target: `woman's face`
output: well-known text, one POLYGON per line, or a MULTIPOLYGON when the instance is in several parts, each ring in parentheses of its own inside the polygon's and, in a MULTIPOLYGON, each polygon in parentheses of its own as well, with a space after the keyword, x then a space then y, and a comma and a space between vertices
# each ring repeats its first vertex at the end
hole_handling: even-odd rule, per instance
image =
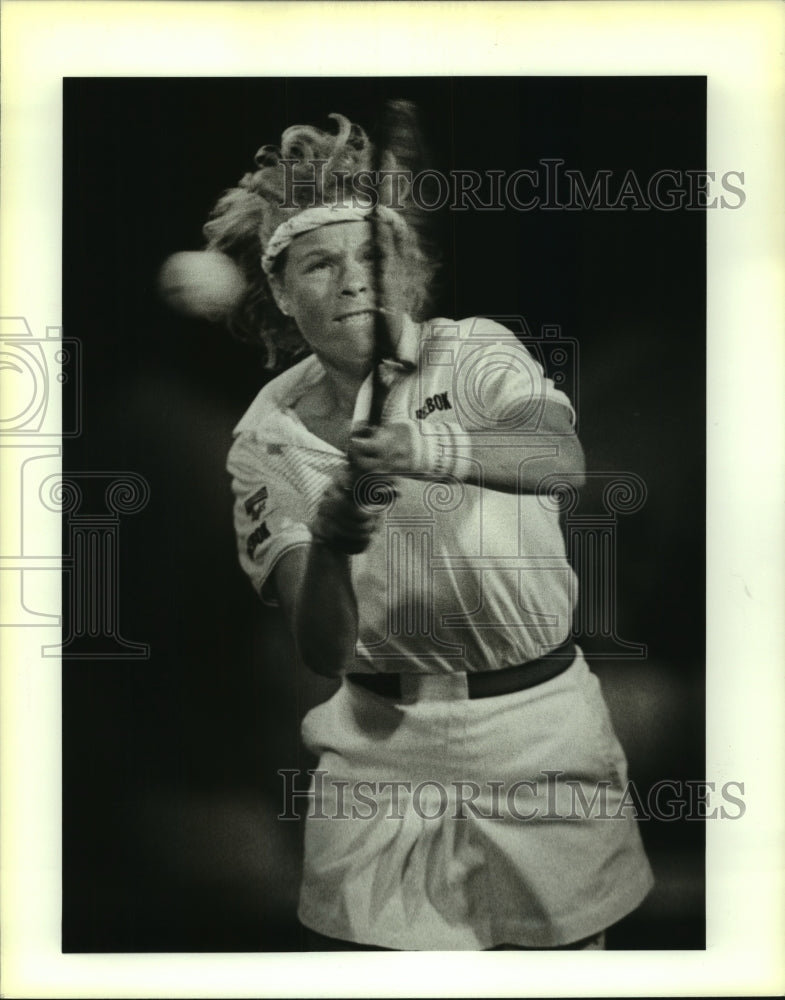
MULTIPOLYGON (((321 359, 343 370, 365 374, 373 360, 376 301, 374 293, 373 259, 374 253, 372 225, 367 221, 352 221, 325 225, 296 237, 289 246, 282 275, 272 275, 271 286, 280 309, 294 318, 304 339, 321 359)), ((380 226, 382 239, 391 246, 380 248, 384 259, 384 299, 389 310, 400 282, 392 263, 390 226, 380 226)))

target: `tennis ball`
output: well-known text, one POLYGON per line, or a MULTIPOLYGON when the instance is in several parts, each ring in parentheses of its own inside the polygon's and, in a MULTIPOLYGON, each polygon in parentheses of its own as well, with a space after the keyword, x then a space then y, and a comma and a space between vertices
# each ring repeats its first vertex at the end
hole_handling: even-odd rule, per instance
POLYGON ((189 316, 203 318, 213 321, 221 321, 239 303, 247 289, 246 281, 240 269, 228 256, 218 251, 182 251, 169 256, 159 271, 158 286, 161 297, 170 307, 189 316))

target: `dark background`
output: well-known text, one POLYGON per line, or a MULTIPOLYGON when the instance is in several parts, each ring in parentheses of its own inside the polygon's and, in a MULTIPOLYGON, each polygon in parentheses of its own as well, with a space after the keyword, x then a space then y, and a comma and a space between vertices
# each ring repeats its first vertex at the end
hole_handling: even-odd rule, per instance
MULTIPOLYGON (((63 659, 63 946, 66 951, 239 951, 300 949, 295 918, 302 824, 281 822, 282 786, 276 769, 314 765, 299 745, 299 719, 330 688, 298 667, 276 616, 261 606, 236 564, 229 485, 224 466, 233 427, 267 377, 257 353, 214 326, 169 313, 156 296, 156 273, 168 253, 201 247, 201 226, 218 195, 252 167, 253 152, 296 122, 330 127, 325 115, 337 110, 372 130, 386 98, 411 98, 419 105, 432 165, 440 169, 513 170, 556 156, 589 179, 599 169, 612 169, 616 184, 630 168, 645 181, 658 169, 705 169, 705 82, 704 78, 200 79, 68 79, 64 85, 64 334, 83 342, 83 433, 65 445, 65 471, 133 471, 150 483, 150 503, 120 524, 119 627, 124 639, 150 644, 149 659, 63 659)), ((657 780, 704 777, 705 215, 699 211, 508 211, 442 214, 433 222, 445 262, 434 315, 524 316, 532 334, 551 323, 578 342, 579 428, 590 470, 634 472, 647 484, 647 499, 640 511, 618 518, 617 635, 647 648, 645 659, 607 659, 607 644, 580 637, 604 688, 637 785, 644 790, 657 780)), ((701 822, 641 823, 658 884, 640 911, 610 932, 611 948, 704 948, 703 831, 701 822)))

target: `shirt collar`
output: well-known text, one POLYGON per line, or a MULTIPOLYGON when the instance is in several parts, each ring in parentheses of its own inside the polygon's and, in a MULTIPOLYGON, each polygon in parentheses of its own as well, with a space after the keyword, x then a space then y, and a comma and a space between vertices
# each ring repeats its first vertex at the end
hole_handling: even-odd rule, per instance
MULTIPOLYGON (((291 421, 284 413, 297 397, 323 375, 322 364, 314 354, 309 356, 275 378, 264 387, 234 430, 234 435, 251 430, 258 433, 261 426, 265 427, 267 437, 279 437, 283 426, 291 421)), ((395 357, 384 364, 392 379, 417 365, 421 343, 421 325, 414 322, 408 315, 404 314, 395 357)), ((354 413, 355 422, 367 419, 370 402, 372 378, 370 374, 359 391, 354 413)))

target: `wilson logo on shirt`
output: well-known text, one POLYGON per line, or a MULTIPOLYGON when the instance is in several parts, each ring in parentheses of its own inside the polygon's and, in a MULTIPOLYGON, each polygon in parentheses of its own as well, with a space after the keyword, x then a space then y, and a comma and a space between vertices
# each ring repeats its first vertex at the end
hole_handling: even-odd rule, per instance
POLYGON ((268 492, 267 488, 263 486, 259 490, 246 500, 244 505, 246 513, 251 519, 255 521, 259 519, 266 506, 266 500, 268 496, 268 492))
POLYGON ((266 523, 262 522, 253 532, 249 537, 247 541, 247 553, 249 558, 253 558, 256 548, 263 543, 266 539, 270 537, 270 532, 267 528, 266 523))
POLYGON ((453 408, 448 397, 448 392, 445 391, 434 395, 426 399, 423 406, 415 411, 415 415, 417 419, 424 419, 434 412, 449 410, 453 408))

